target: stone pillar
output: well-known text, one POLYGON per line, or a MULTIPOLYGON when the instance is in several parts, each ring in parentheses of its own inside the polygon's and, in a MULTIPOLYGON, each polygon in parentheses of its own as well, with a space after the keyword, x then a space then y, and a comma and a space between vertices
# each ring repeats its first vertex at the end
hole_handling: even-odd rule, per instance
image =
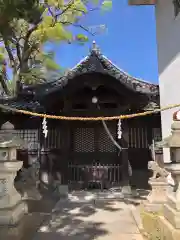
POLYGON ((172 129, 172 133, 169 137, 164 140, 164 147, 169 147, 170 149, 171 161, 172 162, 165 164, 165 168, 170 172, 175 184, 173 191, 169 191, 167 194, 167 202, 164 206, 163 211, 163 215, 164 216, 160 217, 161 231, 164 235, 168 235, 168 239, 180 239, 180 111, 178 111, 174 113, 173 119, 174 121, 171 127, 172 129))
POLYGON ((150 178, 148 183, 149 183, 152 189, 150 193, 147 198, 147 201, 145 201, 144 205, 147 211, 157 212, 161 210, 163 206, 164 202, 165 204, 167 200, 167 194, 168 186, 167 179, 168 173, 165 169, 160 167, 156 161, 150 161, 148 164, 148 169, 152 171, 153 172, 153 176, 150 178))
POLYGON ((2 130, 5 130, 5 132, 2 131, 0 138, 0 225, 13 225, 18 223, 18 222, 27 210, 25 203, 23 203, 21 199, 21 195, 17 192, 14 186, 14 180, 16 176, 18 170, 20 170, 24 162, 20 161, 17 161, 16 156, 16 152, 17 148, 24 142, 16 137, 13 133, 14 127, 11 123, 7 122, 2 126, 2 130))

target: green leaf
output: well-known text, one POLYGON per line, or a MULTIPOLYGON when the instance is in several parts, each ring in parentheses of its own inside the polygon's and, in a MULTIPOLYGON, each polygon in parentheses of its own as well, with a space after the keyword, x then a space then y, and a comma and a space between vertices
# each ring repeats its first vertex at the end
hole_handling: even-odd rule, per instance
POLYGON ((84 43, 88 41, 88 37, 82 34, 77 34, 75 38, 76 40, 82 43, 84 43))
POLYGON ((110 10, 112 7, 112 0, 104 0, 102 4, 102 8, 101 6, 102 10, 110 10))
POLYGON ((66 41, 72 39, 72 35, 71 32, 67 31, 63 26, 63 24, 59 23, 58 23, 53 27, 47 28, 45 29, 47 38, 48 39, 51 41, 66 41))
POLYGON ((99 0, 92 0, 92 3, 96 5, 99 3, 99 0))
POLYGON ((16 83, 12 80, 8 80, 6 83, 9 90, 11 94, 13 94, 13 90, 14 91, 16 87, 16 83))
POLYGON ((0 54, 5 54, 6 52, 5 47, 4 46, 0 46, 0 54))
POLYGON ((46 58, 43 63, 43 64, 47 69, 52 70, 56 70, 54 71, 59 70, 60 70, 60 67, 56 62, 49 58, 46 58))
POLYGON ((1 52, 0 55, 0 64, 2 64, 3 63, 5 59, 3 54, 1 52))
POLYGON ((46 26, 51 26, 54 21, 53 17, 51 16, 44 16, 43 20, 43 24, 46 26))
POLYGON ((28 72, 24 73, 21 74, 21 76, 23 80, 24 83, 27 84, 33 84, 37 83, 36 84, 41 82, 42 80, 43 74, 41 68, 42 67, 35 67, 31 69, 28 72))

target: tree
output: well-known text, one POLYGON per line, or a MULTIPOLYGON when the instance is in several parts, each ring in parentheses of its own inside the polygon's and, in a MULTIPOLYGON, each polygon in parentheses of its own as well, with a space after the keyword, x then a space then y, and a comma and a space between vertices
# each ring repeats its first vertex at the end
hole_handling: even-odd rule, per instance
POLYGON ((44 75, 44 71, 50 70, 58 73, 60 69, 59 65, 54 62, 54 53, 49 51, 44 51, 44 45, 49 42, 59 42, 64 41, 68 43, 73 43, 74 41, 82 43, 88 41, 88 37, 82 34, 73 35, 68 26, 74 26, 80 28, 89 33, 89 28, 84 26, 80 23, 83 16, 94 10, 103 9, 105 10, 111 8, 111 0, 106 0, 102 1, 98 0, 23 0, 0 0, 0 67, 0 82, 6 94, 16 93, 15 88, 17 82, 30 84, 45 81, 44 75), (12 69, 12 77, 11 81, 8 80, 7 73, 8 68, 12 69), (10 93, 8 86, 10 83, 12 90, 10 93))

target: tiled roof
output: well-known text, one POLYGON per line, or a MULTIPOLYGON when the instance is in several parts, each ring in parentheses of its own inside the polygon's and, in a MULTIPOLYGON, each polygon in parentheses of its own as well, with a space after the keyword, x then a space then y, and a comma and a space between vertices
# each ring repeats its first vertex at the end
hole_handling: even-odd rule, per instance
POLYGON ((40 104, 39 101, 34 100, 28 101, 20 99, 13 98, 9 99, 8 98, 4 99, 1 98, 0 101, 0 103, 4 105, 4 106, 8 106, 12 108, 23 110, 34 111, 38 110, 38 112, 43 112, 43 108, 40 104))
POLYGON ((105 56, 103 55, 97 47, 95 43, 93 43, 93 47, 91 50, 89 55, 81 60, 76 66, 71 69, 62 77, 58 80, 50 82, 43 84, 36 89, 40 94, 43 93, 48 93, 54 90, 61 89, 65 86, 66 86, 69 81, 69 80, 73 79, 77 76, 87 73, 90 73, 97 72, 109 75, 133 91, 138 92, 145 94, 159 95, 159 87, 157 84, 153 84, 137 78, 131 76, 127 73, 122 70, 118 67, 105 56))
MULTIPOLYGON (((68 71, 59 79, 51 81, 41 84, 34 86, 28 87, 24 89, 23 94, 24 96, 28 95, 31 97, 27 98, 22 96, 22 97, 15 99, 7 100, 9 99, 3 100, 4 103, 16 108, 32 110, 35 109, 42 112, 42 107, 39 102, 41 97, 41 99, 51 92, 59 90, 60 92, 67 85, 69 81, 76 81, 75 77, 88 73, 100 73, 108 75, 113 77, 114 81, 117 81, 122 84, 126 86, 126 87, 134 92, 138 92, 142 94, 148 95, 150 99, 155 99, 156 104, 159 97, 159 87, 157 84, 153 84, 131 76, 119 68, 105 56, 101 53, 95 42, 93 42, 93 46, 88 56, 84 58, 74 67, 68 71)), ((2 99, 0 101, 2 104, 2 99)))

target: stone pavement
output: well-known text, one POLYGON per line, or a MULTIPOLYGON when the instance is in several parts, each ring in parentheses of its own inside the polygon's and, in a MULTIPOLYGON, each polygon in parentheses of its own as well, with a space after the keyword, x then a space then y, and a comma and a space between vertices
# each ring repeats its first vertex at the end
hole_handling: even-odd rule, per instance
POLYGON ((126 240, 143 240, 139 230, 140 224, 139 217, 137 213, 136 209, 132 204, 128 204, 122 201, 118 200, 98 200, 80 201, 60 200, 56 205, 50 218, 44 222, 36 233, 32 240, 99 240, 117 240, 121 239, 126 240))

